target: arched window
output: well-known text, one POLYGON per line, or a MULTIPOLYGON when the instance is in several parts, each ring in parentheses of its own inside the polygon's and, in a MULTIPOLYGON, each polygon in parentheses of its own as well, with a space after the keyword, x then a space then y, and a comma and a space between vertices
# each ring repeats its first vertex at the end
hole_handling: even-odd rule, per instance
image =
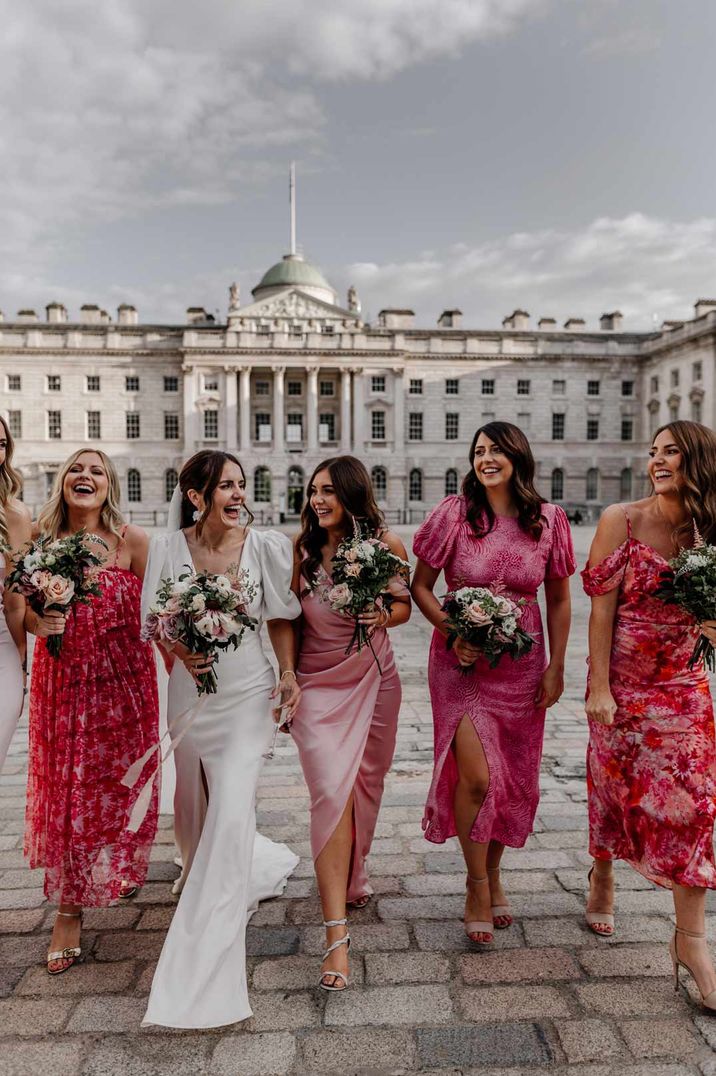
POLYGON ((409 500, 414 501, 421 501, 423 498, 423 475, 421 469, 415 468, 410 471, 409 478, 409 500))
POLYGON ((174 490, 178 482, 178 474, 176 470, 172 468, 170 468, 165 471, 164 478, 164 485, 165 501, 170 502, 172 498, 174 490))
POLYGON ((632 498, 633 478, 633 473, 631 468, 625 468, 621 470, 620 479, 620 501, 628 501, 632 498))
POLYGON ((562 468, 556 468, 552 470, 551 483, 551 501, 561 501, 564 497, 564 472, 562 468))
POLYGON ((586 480, 585 495, 587 500, 590 501, 597 500, 599 496, 599 472, 597 468, 591 468, 587 471, 586 480))
POLYGON ((134 468, 130 468, 127 474, 127 494, 129 503, 136 503, 141 502, 142 498, 141 481, 141 476, 139 471, 134 468))
POLYGON ((445 478, 445 496, 454 495, 458 493, 458 478, 457 469, 451 468, 446 471, 445 478))
POLYGON ((374 466, 371 472, 371 479, 375 496, 377 500, 385 500, 387 493, 387 473, 385 468, 381 466, 374 466))
POLYGON ((271 478, 270 470, 264 466, 255 468, 253 483, 254 487, 253 492, 253 499, 254 503, 270 503, 272 491, 271 478))
POLYGON ((287 505, 288 513, 295 516, 300 515, 303 506, 304 494, 304 474, 303 470, 300 466, 294 465, 288 469, 287 484, 287 505))

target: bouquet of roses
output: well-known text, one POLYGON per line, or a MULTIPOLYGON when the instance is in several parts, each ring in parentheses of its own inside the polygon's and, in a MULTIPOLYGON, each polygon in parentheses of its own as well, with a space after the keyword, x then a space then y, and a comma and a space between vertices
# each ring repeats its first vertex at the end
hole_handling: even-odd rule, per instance
MULTIPOLYGON (((690 614, 699 622, 716 619, 716 546, 705 544, 697 534, 697 541, 693 548, 683 550, 669 562, 669 570, 662 572, 660 586, 654 595, 669 604, 675 604, 690 614)), ((709 671, 716 671, 716 657, 713 645, 704 635, 700 635, 688 663, 688 668, 692 669, 702 660, 709 671)))
MULTIPOLYGON (((28 544, 25 551, 13 556, 13 567, 5 581, 6 587, 23 595, 34 612, 41 616, 48 611, 57 611, 67 614, 75 603, 87 604, 91 596, 99 596, 101 592, 97 580, 103 561, 89 547, 88 542, 92 541, 107 548, 106 543, 97 536, 80 531, 68 537, 55 539, 43 536, 28 544)), ((62 650, 63 634, 48 636, 45 641, 48 653, 56 659, 62 650)))
MULTIPOLYGON (((518 625, 526 600, 515 601, 499 592, 499 588, 490 589, 486 587, 463 587, 450 592, 443 599, 442 609, 447 615, 446 623, 448 628, 447 648, 451 649, 458 638, 481 650, 491 668, 496 666, 503 654, 508 654, 515 660, 530 651, 535 639, 518 625)), ((468 673, 470 668, 461 666, 461 672, 468 673)))
MULTIPOLYGON (((212 667, 217 658, 217 651, 239 646, 247 629, 255 630, 258 620, 247 613, 247 606, 256 594, 256 586, 249 581, 247 572, 231 566, 223 575, 187 570, 175 579, 163 578, 140 634, 144 640, 169 643, 182 642, 189 651, 206 655, 212 667)), ((213 668, 199 675, 197 689, 199 694, 217 693, 216 673, 213 668)))
POLYGON ((390 580, 397 575, 409 577, 410 565, 392 552, 386 543, 375 537, 366 538, 357 535, 341 542, 332 561, 332 585, 325 589, 321 595, 334 611, 342 615, 355 618, 355 626, 351 640, 344 653, 349 654, 355 645, 359 653, 364 645, 369 645, 382 676, 380 665, 373 649, 368 628, 357 620, 360 614, 376 608, 389 610, 394 600, 388 589, 390 580))

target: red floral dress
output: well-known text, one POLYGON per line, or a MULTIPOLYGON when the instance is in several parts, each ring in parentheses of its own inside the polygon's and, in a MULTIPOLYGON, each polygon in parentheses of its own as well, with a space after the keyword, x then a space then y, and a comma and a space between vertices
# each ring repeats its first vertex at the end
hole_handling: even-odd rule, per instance
POLYGON ((60 658, 50 656, 43 639, 36 640, 32 668, 29 723, 29 764, 25 848, 31 867, 45 867, 45 895, 53 903, 74 903, 84 906, 105 906, 117 901, 122 883, 143 884, 158 817, 158 782, 145 818, 137 834, 125 829, 135 793, 120 783, 127 769, 158 738, 158 705, 156 673, 151 644, 140 641, 140 610, 141 580, 129 570, 107 565, 100 574, 101 595, 73 607, 67 621, 60 658))
POLYGON ((590 852, 596 859, 624 859, 648 879, 669 889, 674 883, 692 887, 716 888, 713 835, 716 812, 716 750, 713 709, 708 678, 702 667, 689 672, 687 664, 698 635, 693 619, 676 606, 668 605, 653 596, 667 562, 653 549, 633 537, 627 516, 627 539, 601 563, 582 572, 584 589, 591 597, 619 588, 610 662, 610 687, 618 707, 613 726, 591 722, 587 762, 590 852))

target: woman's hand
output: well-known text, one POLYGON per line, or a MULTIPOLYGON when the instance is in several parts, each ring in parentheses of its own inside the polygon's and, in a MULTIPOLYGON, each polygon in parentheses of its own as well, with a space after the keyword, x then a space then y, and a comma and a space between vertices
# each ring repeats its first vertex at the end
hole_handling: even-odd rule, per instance
POLYGON ((614 724, 614 717, 617 709, 617 705, 609 688, 601 689, 590 689, 585 708, 588 719, 607 726, 614 724))
POLYGON ((474 664, 481 654, 480 649, 473 646, 464 640, 458 637, 455 641, 453 648, 460 665, 464 667, 468 667, 474 664))
POLYGON ((61 635, 65 632, 67 616, 63 613, 55 610, 50 610, 45 612, 42 616, 38 615, 34 626, 33 633, 39 638, 46 638, 56 635, 61 635))
POLYGON ((538 709, 547 709, 556 703, 564 692, 564 673, 563 668, 559 667, 556 668, 549 665, 545 671, 535 697, 535 704, 538 709))
POLYGON ((169 648, 169 652, 172 656, 177 658, 184 666, 196 684, 199 684, 201 676, 211 671, 214 661, 210 655, 190 651, 182 642, 176 642, 169 648))
POLYGON ((281 732, 288 733, 301 697, 301 691, 293 670, 284 670, 269 698, 279 699, 278 705, 273 708, 272 714, 275 723, 279 724, 281 732))
POLYGON ((372 605, 363 610, 357 617, 358 622, 367 629, 368 636, 371 638, 377 628, 385 627, 390 617, 388 610, 383 607, 378 607, 372 605))
POLYGON ((709 641, 712 645, 716 646, 716 620, 703 621, 699 626, 700 631, 709 641))

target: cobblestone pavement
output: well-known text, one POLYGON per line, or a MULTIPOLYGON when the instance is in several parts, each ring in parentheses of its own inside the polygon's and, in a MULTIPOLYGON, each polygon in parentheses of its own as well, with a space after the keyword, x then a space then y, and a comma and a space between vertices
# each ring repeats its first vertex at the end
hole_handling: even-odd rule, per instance
MULTIPOLYGON (((139 1029, 154 966, 175 904, 169 885, 176 873, 170 819, 165 817, 153 852, 148 883, 128 905, 86 913, 83 943, 90 952, 86 964, 52 980, 42 968, 53 914, 43 900, 40 873, 26 870, 22 857, 26 725, 21 726, 0 785, 0 1074, 56 1076, 143 1076, 147 1074, 307 1074, 492 1073, 504 1076, 541 1072, 578 1076, 716 1074, 716 1023, 702 1018, 687 997, 673 993, 666 944, 670 935, 670 897, 627 868, 618 868, 618 934, 613 942, 596 939, 583 924, 587 864, 584 769, 585 727, 581 712, 587 608, 575 583, 576 616, 565 699, 549 714, 542 777, 542 798, 535 832, 525 849, 505 854, 505 881, 517 917, 512 929, 498 933, 492 951, 471 952, 461 927, 465 876, 456 845, 430 846, 421 837, 420 816, 431 766, 432 738, 426 680, 428 630, 419 615, 394 637, 405 689, 396 759, 387 787, 370 864, 377 896, 368 908, 352 915, 352 984, 346 995, 327 995, 316 988, 322 933, 309 852, 306 792, 292 746, 286 742, 265 769, 259 792, 259 826, 267 836, 289 842, 302 858, 284 896, 263 904, 248 929, 253 1019, 221 1031, 175 1032, 139 1029)), ((577 530, 581 561, 590 532, 577 530)))

